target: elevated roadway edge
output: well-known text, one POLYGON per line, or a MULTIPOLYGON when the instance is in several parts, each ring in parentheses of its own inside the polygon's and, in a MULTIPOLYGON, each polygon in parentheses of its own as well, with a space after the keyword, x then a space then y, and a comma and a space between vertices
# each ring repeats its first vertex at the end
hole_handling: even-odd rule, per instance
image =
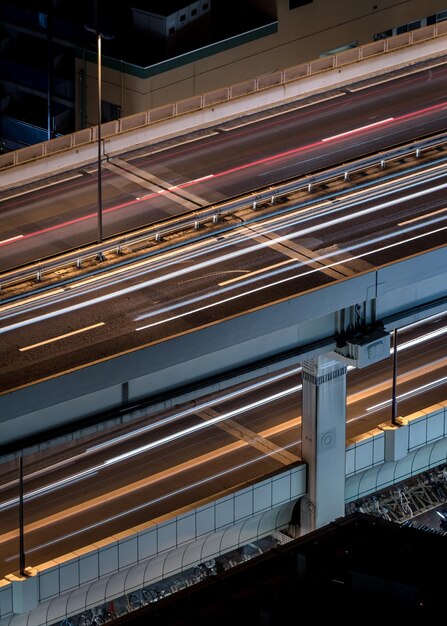
POLYGON ((165 395, 158 408, 169 408, 175 402, 193 400, 200 395, 213 392, 225 387, 225 378, 238 369, 239 383, 258 374, 334 350, 341 312, 350 315, 354 306, 359 305, 389 331, 447 310, 447 247, 441 247, 304 294, 278 301, 257 309, 116 356, 0 395, 0 440, 7 444, 76 420, 108 411, 119 410, 130 404, 165 395), (213 383, 204 388, 201 381, 213 379, 213 383), (189 391, 182 395, 179 391, 189 387, 189 391))
MULTIPOLYGON (((256 78, 239 85, 229 86, 212 93, 195 96, 191 99, 110 122, 101 126, 102 148, 103 158, 117 155, 144 145, 153 145, 169 140, 181 141, 195 132, 213 128, 226 121, 265 111, 289 103, 304 101, 311 96, 329 98, 338 95, 335 91, 354 83, 368 79, 387 80, 393 73, 418 71, 420 64, 438 65, 445 62, 447 46, 447 26, 442 22, 436 25, 375 42, 325 58, 316 59, 295 67, 283 69, 267 77, 256 78)), ((75 133, 21 149, 0 157, 0 190, 18 186, 96 162, 98 153, 96 128, 87 128, 75 133)))

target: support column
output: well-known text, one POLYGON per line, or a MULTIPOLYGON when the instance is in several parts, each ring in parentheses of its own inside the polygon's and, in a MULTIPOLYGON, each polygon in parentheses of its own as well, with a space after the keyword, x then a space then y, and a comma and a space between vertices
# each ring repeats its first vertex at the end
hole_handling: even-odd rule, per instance
POLYGON ((302 393, 302 460, 307 463, 307 495, 301 500, 301 525, 303 532, 308 532, 329 523, 338 517, 344 516, 345 506, 345 466, 346 444, 346 366, 338 361, 326 356, 320 356, 303 362, 302 367, 303 388, 302 393))

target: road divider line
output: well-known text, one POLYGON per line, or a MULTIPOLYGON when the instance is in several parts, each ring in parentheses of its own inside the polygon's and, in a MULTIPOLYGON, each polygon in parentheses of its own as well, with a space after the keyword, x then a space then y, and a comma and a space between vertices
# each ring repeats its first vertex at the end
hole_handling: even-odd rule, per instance
MULTIPOLYGON (((223 422, 218 422, 218 427, 234 437, 247 443, 277 461, 281 464, 286 466, 300 460, 297 456, 275 444, 261 435, 245 427, 233 420, 230 419, 223 422)), ((208 408, 196 414, 201 418, 206 420, 219 416, 218 412, 211 408, 208 408)))
POLYGON ((78 334, 86 332, 105 325, 104 321, 96 324, 72 331, 64 334, 57 337, 52 338, 18 349, 22 352, 30 350, 38 347, 70 337, 78 334))

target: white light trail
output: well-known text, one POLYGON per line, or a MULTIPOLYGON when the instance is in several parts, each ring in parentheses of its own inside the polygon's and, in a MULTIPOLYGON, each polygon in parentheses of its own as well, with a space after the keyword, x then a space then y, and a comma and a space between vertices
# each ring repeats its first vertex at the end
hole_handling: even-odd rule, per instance
MULTIPOLYGON (((182 430, 134 449, 128 452, 111 458, 97 465, 55 482, 44 486, 30 492, 25 495, 24 500, 29 500, 69 484, 97 474, 100 470, 147 451, 207 428, 227 419, 235 417, 249 411, 280 399, 301 390, 302 385, 296 385, 280 392, 270 395, 218 416, 205 421, 202 421, 196 425, 182 430)), ((0 510, 6 509, 18 503, 18 498, 15 498, 0 504, 0 510)))
MULTIPOLYGON (((413 347, 420 344, 430 340, 434 339, 447 333, 447 328, 446 326, 426 334, 404 343, 398 344, 397 349, 398 352, 406 349, 410 347, 413 347)), ((391 348, 391 354, 394 350, 394 348, 391 348)))
MULTIPOLYGON (((32 491, 25 495, 25 501, 73 483, 96 474, 102 469, 116 463, 193 433, 218 423, 293 394, 301 390, 303 385, 299 384, 265 397, 173 434, 109 459, 93 467, 32 491)), ((199 412, 216 404, 233 399, 242 394, 255 391, 261 387, 291 376, 301 371, 301 367, 297 367, 290 370, 273 375, 266 380, 255 382, 242 389, 196 405, 167 418, 125 434, 118 437, 88 449, 85 453, 91 453, 167 424, 184 417, 199 412)), ((447 333, 447 326, 400 345, 397 349, 406 349, 433 339, 447 333)), ((433 386, 437 386, 447 380, 446 376, 399 396, 398 399, 417 394, 433 386)), ((6 509, 18 503, 18 498, 14 498, 0 504, 0 510, 6 509)), ((369 411, 374 411, 392 402, 388 400, 367 409, 369 411)), ((356 368, 348 366, 348 372, 356 368)), ((83 457, 84 453, 74 458, 83 457)), ((25 478, 30 479, 33 475, 29 475, 25 478)))
POLYGON ((139 428, 128 433, 123 434, 87 449, 87 453, 93 452, 122 442, 126 440, 169 424, 204 410, 227 401, 235 399, 242 395, 252 392, 278 381, 301 372, 301 366, 300 366, 270 377, 264 380, 253 383, 235 391, 221 395, 208 401, 200 402, 189 408, 139 428))
MULTIPOLYGON (((396 400, 404 400, 419 394, 427 391, 433 388, 441 385, 447 382, 447 376, 438 379, 430 382, 397 396, 396 400)), ((381 402, 366 409, 367 411, 371 412, 379 410, 391 404, 392 400, 388 398, 388 400, 381 402)))
MULTIPOLYGON (((297 374, 301 371, 301 366, 298 366, 281 373, 275 374, 256 382, 247 385, 239 389, 225 393, 207 401, 199 402, 192 407, 155 421, 151 421, 148 425, 130 431, 93 446, 80 453, 75 455, 36 471, 24 475, 27 481, 46 474, 58 468, 73 464, 74 462, 98 451, 126 441, 142 434, 164 426, 194 414, 205 409, 227 401, 236 399, 242 395, 258 390, 273 383, 297 374)), ((15 480, 8 483, 3 483, 0 487, 3 490, 17 485, 19 481, 15 480)))
MULTIPOLYGON (((66 307, 48 313, 37 315, 32 318, 0 327, 0 333, 5 333, 32 324, 110 300, 168 280, 182 276, 193 271, 197 271, 228 260, 253 253, 270 245, 264 242, 252 246, 248 248, 241 249, 198 263, 152 279, 133 285, 66 307)), ((419 191, 404 197, 400 197, 357 212, 351 215, 344 216, 301 230, 294 234, 277 238, 276 243, 292 240, 313 232, 322 230, 333 226, 389 207, 401 202, 417 198, 433 192, 447 188, 447 183, 432 188, 419 191)), ((209 249, 201 251, 201 254, 209 253, 209 249)), ((338 207, 335 211, 341 210, 346 207, 338 207)), ((230 245, 232 241, 227 241, 226 245, 230 245)), ((109 285, 102 285, 103 289, 109 285)))
MULTIPOLYGON (((230 467, 217 473, 208 476, 185 486, 164 494, 158 497, 111 516, 89 525, 85 527, 59 537, 56 539, 34 547, 27 550, 27 554, 42 549, 96 528, 115 521, 150 506, 176 496, 189 490, 213 481, 254 464, 261 462, 264 458, 276 453, 277 451, 265 452, 261 455, 238 465, 230 467)), ((301 440, 296 440, 281 448, 281 450, 287 450, 299 444, 301 440)), ((19 555, 13 555, 3 560, 8 561, 12 561, 19 555)))
POLYGON ((321 140, 323 142, 328 142, 340 138, 347 136, 377 127, 377 126, 382 125, 394 121, 395 117, 391 117, 364 126, 337 134, 333 136, 328 137, 321 140))
POLYGON ((0 241, 0 246, 7 243, 12 243, 10 242, 18 240, 24 237, 24 235, 20 234, 22 235, 19 235, 0 241))
POLYGON ((431 322, 435 320, 446 316, 447 314, 446 312, 441 312, 422 319, 405 326, 400 331, 405 332, 411 329, 431 322))
MULTIPOLYGON (((143 326, 136 327, 135 331, 141 331, 162 324, 182 318, 192 314, 224 304, 293 280, 318 272, 322 271, 322 268, 314 268, 307 271, 284 278, 251 289, 200 307, 177 314, 163 320, 159 320, 143 326)), ((424 237, 447 230, 447 226, 441 228, 405 239, 379 248, 352 256, 349 260, 351 261, 369 256, 373 254, 406 244, 424 237)), ((196 297, 187 301, 183 301, 179 303, 141 315, 135 318, 136 321, 177 309, 183 306, 195 303, 210 297, 209 293, 196 297)), ((385 240, 395 236, 395 233, 390 233, 379 238, 344 248, 346 252, 366 245, 370 245, 378 240, 385 240)), ((341 264, 346 264, 346 259, 324 265, 324 270, 335 267, 341 264)), ((251 279, 245 283, 242 281, 239 286, 263 280, 269 276, 264 275, 251 279)), ((229 286, 220 290, 219 292, 215 291, 213 295, 218 295, 229 291, 235 287, 229 286)), ((326 258, 330 258, 331 255, 324 255, 311 260, 315 263, 326 258)), ((307 265, 301 262, 297 262, 297 267, 302 267, 307 265)), ((285 270, 277 270, 274 275, 281 273, 285 270)))
MULTIPOLYGON (((128 452, 111 458, 104 462, 104 466, 108 466, 155 448, 185 436, 199 431, 209 427, 227 419, 233 418, 241 413, 241 409, 235 409, 195 425, 173 434, 164 437, 156 441, 152 442, 128 452)), ((297 385, 272 395, 266 398, 261 399, 244 406, 244 412, 254 409, 287 396, 301 390, 302 385, 297 385)))

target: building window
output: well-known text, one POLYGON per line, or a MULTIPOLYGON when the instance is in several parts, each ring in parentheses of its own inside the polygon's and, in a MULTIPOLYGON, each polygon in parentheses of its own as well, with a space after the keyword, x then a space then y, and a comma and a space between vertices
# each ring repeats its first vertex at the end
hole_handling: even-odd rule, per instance
POLYGON ((197 13, 197 9, 192 9, 191 12, 191 16, 195 16, 197 13))
POLYGON ((289 0, 289 10, 291 10, 305 5, 310 4, 314 1, 312 0, 289 0))
POLYGON ((175 27, 170 27, 168 33, 169 35, 173 35, 175 31, 175 27))
POLYGON ((208 3, 204 3, 202 6, 202 10, 204 11, 208 10, 209 5, 208 3))
POLYGON ((180 14, 180 22, 184 22, 186 19, 186 14, 182 14, 181 16, 180 14))
POLYGON ((47 29, 47 14, 42 12, 38 12, 38 21, 39 27, 43 29, 47 29))
POLYGON ((374 40, 375 41, 389 37, 390 37, 394 34, 393 33, 392 29, 389 29, 389 30, 381 32, 382 33, 375 34, 373 38, 374 40))
POLYGON ((102 122, 107 122, 119 119, 121 115, 121 107, 113 103, 102 100, 101 105, 102 122))

